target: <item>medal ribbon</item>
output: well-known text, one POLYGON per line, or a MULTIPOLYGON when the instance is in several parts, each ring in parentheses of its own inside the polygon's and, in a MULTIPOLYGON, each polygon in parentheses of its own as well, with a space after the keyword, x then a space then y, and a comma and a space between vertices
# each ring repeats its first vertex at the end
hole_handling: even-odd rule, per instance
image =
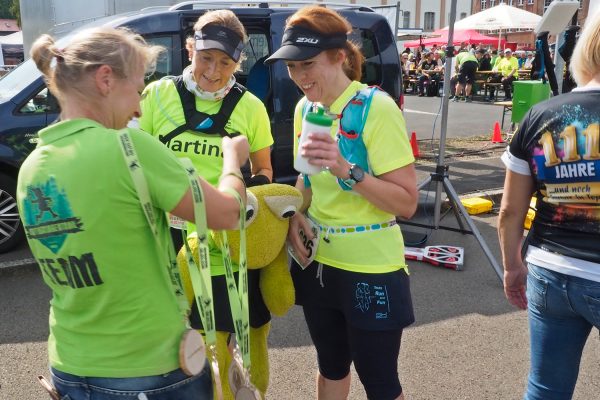
POLYGON ((237 286, 234 277, 229 245, 227 235, 225 231, 221 231, 222 241, 222 255, 226 273, 226 278, 228 295, 237 342, 241 355, 244 369, 248 372, 251 364, 250 358, 249 337, 249 318, 248 295, 248 278, 246 252, 246 247, 245 220, 246 212, 244 204, 239 194, 234 189, 224 189, 223 191, 230 194, 235 197, 239 204, 240 208, 240 217, 239 221, 240 239, 238 282, 237 286))
MULTIPOLYGON (((189 274, 205 333, 207 344, 210 350, 212 367, 218 400, 222 398, 220 376, 216 356, 216 331, 209 253, 207 238, 207 222, 202 190, 194 167, 189 159, 184 158, 179 160, 183 165, 187 173, 191 188, 194 206, 194 214, 198 235, 200 268, 195 264, 188 242, 184 239, 189 274)), ((177 263, 173 242, 169 239, 166 252, 158 235, 157 221, 154 212, 145 177, 130 136, 126 130, 122 130, 119 135, 122 150, 143 210, 157 244, 161 258, 167 257, 166 261, 168 277, 176 294, 178 307, 185 320, 186 326, 190 328, 188 315, 189 306, 185 297, 177 263)))
POLYGON ((202 322, 211 360, 211 367, 213 374, 216 399, 222 399, 221 382, 217 358, 216 330, 212 284, 210 269, 210 262, 207 221, 202 189, 195 169, 190 159, 181 157, 180 161, 186 170, 192 191, 195 221, 198 243, 198 257, 200 268, 196 264, 183 229, 182 232, 183 240, 189 275, 198 309, 202 322))
POLYGON ((157 221, 145 177, 131 138, 127 130, 123 130, 119 132, 119 140, 126 164, 132 178, 139 200, 156 242, 159 256, 166 267, 167 277, 171 284, 177 299, 178 308, 189 328, 188 312, 189 307, 185 297, 177 264, 173 243, 169 239, 165 252, 164 246, 159 237, 157 225, 157 221))
POLYGON ((191 249, 189 247, 187 240, 184 240, 185 252, 190 278, 206 337, 206 341, 209 346, 216 345, 216 332, 213 297, 208 240, 208 233, 206 213, 203 198, 203 194, 196 171, 191 161, 187 158, 181 158, 180 161, 186 170, 191 188, 194 205, 194 212, 198 241, 198 256, 200 267, 195 263, 191 249))

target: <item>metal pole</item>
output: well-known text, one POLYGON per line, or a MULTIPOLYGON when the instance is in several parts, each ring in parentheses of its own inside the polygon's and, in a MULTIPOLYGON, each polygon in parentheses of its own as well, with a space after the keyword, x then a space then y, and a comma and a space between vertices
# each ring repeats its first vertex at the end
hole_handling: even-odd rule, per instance
MULTIPOLYGON (((450 86, 452 59, 454 56, 453 35, 454 37, 454 25, 456 14, 456 0, 452 0, 451 5, 447 47, 446 56, 446 66, 444 70, 444 79, 442 105, 441 134, 440 132, 440 145, 437 165, 440 166, 444 165, 445 159, 445 147, 448 113, 448 109, 450 86)), ((441 204, 441 185, 436 183, 434 219, 434 225, 436 229, 439 228, 440 218, 440 207, 437 206, 441 204)))
POLYGON ((554 50, 554 59, 553 61, 555 66, 554 71, 555 76, 557 79, 558 93, 562 93, 563 76, 564 76, 563 72, 565 64, 563 58, 559 55, 558 49, 563 45, 564 41, 564 30, 556 35, 555 45, 554 50))
POLYGON ((396 9, 395 28, 394 33, 396 41, 398 40, 398 35, 400 16, 400 10, 401 12, 400 5, 400 1, 397 1, 396 5, 396 9))
POLYGON ((499 29, 498 45, 497 50, 498 51, 497 55, 500 56, 501 48, 501 41, 502 29, 499 29))
MULTIPOLYGON (((435 186, 434 221, 433 228, 440 229, 440 222, 441 194, 443 189, 455 209, 455 215, 459 224, 461 233, 469 233, 474 235, 477 240, 499 279, 503 281, 503 273, 502 268, 496 261, 493 254, 462 204, 448 177, 448 166, 444 165, 445 159, 445 145, 447 128, 450 82, 452 60, 451 59, 454 55, 453 37, 454 33, 454 25, 456 17, 456 6, 457 0, 451 0, 451 5, 447 47, 446 54, 446 65, 444 73, 444 79, 442 105, 442 113, 439 154, 437 159, 436 172, 431 174, 431 176, 418 186, 419 191, 432 182, 435 186), (461 216, 465 221, 472 231, 465 232, 462 222, 461 216)), ((410 220, 404 223, 411 226, 410 220)), ((442 227, 444 229, 456 230, 452 228, 442 227)), ((419 224, 412 225, 423 226, 419 224)))

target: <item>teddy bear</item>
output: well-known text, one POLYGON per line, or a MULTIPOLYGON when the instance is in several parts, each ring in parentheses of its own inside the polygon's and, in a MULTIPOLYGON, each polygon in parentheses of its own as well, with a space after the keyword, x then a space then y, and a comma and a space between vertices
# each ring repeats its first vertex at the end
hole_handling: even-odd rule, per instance
MULTIPOLYGON (((290 219, 302 206, 302 195, 294 186, 272 183, 264 185, 247 188, 246 220, 247 265, 249 270, 260 269, 259 286, 265 304, 270 313, 281 317, 291 308, 295 300, 294 288, 288 265, 286 239, 290 219)), ((267 341, 270 328, 270 322, 256 328, 250 327, 250 348, 251 366, 250 370, 251 382, 261 393, 264 398, 269 382, 269 367, 267 341)), ((228 346, 229 332, 217 331, 217 355, 224 399, 235 399, 227 381, 228 370, 232 360, 228 346)), ((188 272, 185 252, 182 248, 177 258, 184 287, 190 304, 193 298, 193 292, 188 272)), ((227 231, 232 261, 238 263, 240 231, 227 231)), ((198 239, 192 236, 187 241, 198 264, 198 239)), ((222 242, 219 232, 210 231, 211 238, 219 247, 222 242)))

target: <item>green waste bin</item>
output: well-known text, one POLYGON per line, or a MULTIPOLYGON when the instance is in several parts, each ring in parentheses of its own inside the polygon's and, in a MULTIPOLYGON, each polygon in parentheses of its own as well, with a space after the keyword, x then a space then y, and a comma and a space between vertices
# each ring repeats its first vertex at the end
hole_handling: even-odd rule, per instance
POLYGON ((550 87, 549 83, 544 83, 541 81, 514 81, 513 84, 514 89, 513 100, 512 99, 513 104, 511 118, 511 122, 518 124, 533 105, 550 98, 550 87))

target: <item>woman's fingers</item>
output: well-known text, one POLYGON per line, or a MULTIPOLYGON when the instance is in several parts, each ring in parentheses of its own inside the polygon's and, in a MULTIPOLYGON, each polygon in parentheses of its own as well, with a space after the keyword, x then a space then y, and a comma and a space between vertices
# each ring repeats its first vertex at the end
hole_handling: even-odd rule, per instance
MULTIPOLYGON (((305 263, 308 257, 308 252, 304 245, 303 239, 300 234, 300 230, 306 231, 304 226, 306 223, 303 216, 297 213, 290 222, 290 225, 288 233, 288 239, 294 251, 300 262, 305 263)), ((312 231, 310 234, 312 235, 312 231)))

